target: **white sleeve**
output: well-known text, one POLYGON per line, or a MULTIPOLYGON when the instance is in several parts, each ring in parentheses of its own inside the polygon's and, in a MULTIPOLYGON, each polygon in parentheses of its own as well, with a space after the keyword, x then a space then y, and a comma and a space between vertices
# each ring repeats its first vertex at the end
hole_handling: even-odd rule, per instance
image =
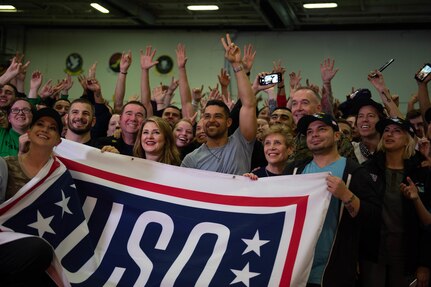
POLYGON ((4 202, 5 198, 6 190, 7 186, 8 174, 8 168, 6 163, 2 156, 1 158, 0 156, 0 204, 4 202))

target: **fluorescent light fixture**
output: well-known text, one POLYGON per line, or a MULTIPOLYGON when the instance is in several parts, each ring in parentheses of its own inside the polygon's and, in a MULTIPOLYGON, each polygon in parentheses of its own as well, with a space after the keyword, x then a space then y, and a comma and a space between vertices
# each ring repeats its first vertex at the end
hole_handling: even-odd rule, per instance
POLYGON ((210 11, 219 10, 219 7, 216 5, 191 5, 187 6, 187 9, 193 11, 210 11))
POLYGON ((314 9, 331 8, 336 8, 338 6, 337 3, 309 3, 307 4, 303 4, 303 7, 307 9, 314 9))
POLYGON ((95 9, 102 13, 109 13, 109 10, 100 5, 101 4, 95 3, 91 3, 90 5, 95 9))
POLYGON ((17 12, 17 9, 12 5, 0 5, 0 12, 17 12))

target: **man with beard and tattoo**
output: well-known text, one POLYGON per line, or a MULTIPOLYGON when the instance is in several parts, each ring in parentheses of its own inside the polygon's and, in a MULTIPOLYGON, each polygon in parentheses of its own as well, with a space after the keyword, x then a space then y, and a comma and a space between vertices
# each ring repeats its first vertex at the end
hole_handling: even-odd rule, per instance
POLYGON ((95 125, 96 121, 94 107, 91 102, 86 99, 81 98, 75 100, 71 103, 70 107, 66 116, 67 130, 65 137, 66 139, 87 145, 95 147, 95 140, 91 136, 91 128, 95 125))
POLYGON ((232 123, 229 109, 223 101, 215 100, 208 101, 202 116, 204 129, 207 136, 207 141, 198 148, 186 156, 182 162, 181 166, 191 168, 213 171, 230 174, 236 174, 241 175, 250 171, 252 153, 257 130, 256 111, 256 98, 254 95, 248 78, 241 63, 241 52, 238 46, 232 42, 228 33, 226 39, 222 38, 222 43, 225 49, 225 57, 231 64, 237 81, 238 95, 242 103, 240 113, 239 128, 230 136, 228 136, 228 130, 232 123))

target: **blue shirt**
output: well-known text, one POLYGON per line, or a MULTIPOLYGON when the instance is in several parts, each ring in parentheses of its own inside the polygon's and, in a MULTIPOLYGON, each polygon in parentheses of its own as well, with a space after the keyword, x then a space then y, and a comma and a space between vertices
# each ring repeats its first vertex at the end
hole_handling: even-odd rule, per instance
MULTIPOLYGON (((321 284, 322 277, 327 263, 335 236, 338 222, 339 204, 339 200, 332 196, 330 203, 321 233, 318 239, 314 255, 314 258, 311 271, 309 276, 308 283, 321 284)), ((312 160, 305 168, 302 173, 304 174, 324 172, 331 172, 333 176, 342 178, 346 164, 346 158, 341 156, 338 160, 326 166, 321 168, 312 160)))

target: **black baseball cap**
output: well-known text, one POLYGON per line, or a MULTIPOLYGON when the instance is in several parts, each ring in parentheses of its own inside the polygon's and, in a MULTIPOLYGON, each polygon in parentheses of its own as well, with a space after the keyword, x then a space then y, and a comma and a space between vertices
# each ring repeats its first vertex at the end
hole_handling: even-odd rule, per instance
POLYGON ((63 126, 60 114, 55 110, 51 108, 42 108, 34 113, 31 125, 32 127, 40 118, 45 117, 49 117, 53 119, 57 124, 57 131, 61 137, 62 129, 63 131, 63 126))
POLYGON ((308 127, 312 122, 317 121, 321 121, 325 123, 326 125, 331 126, 334 130, 335 131, 339 131, 339 127, 337 123, 333 117, 331 115, 323 113, 316 113, 312 115, 304 115, 299 121, 297 125, 297 131, 302 134, 306 135, 306 134, 308 127))
POLYGON ((379 120, 376 125, 376 130, 382 135, 384 131, 385 128, 389 125, 394 124, 400 126, 403 130, 407 131, 413 138, 415 136, 415 132, 410 122, 401 118, 395 117, 397 118, 386 118, 379 120))
POLYGON ((384 109, 382 104, 376 102, 370 98, 366 97, 362 97, 362 98, 355 97, 352 101, 352 103, 353 109, 352 107, 353 114, 358 114, 360 109, 365 106, 371 106, 375 108, 381 116, 382 115, 384 114, 384 109))

